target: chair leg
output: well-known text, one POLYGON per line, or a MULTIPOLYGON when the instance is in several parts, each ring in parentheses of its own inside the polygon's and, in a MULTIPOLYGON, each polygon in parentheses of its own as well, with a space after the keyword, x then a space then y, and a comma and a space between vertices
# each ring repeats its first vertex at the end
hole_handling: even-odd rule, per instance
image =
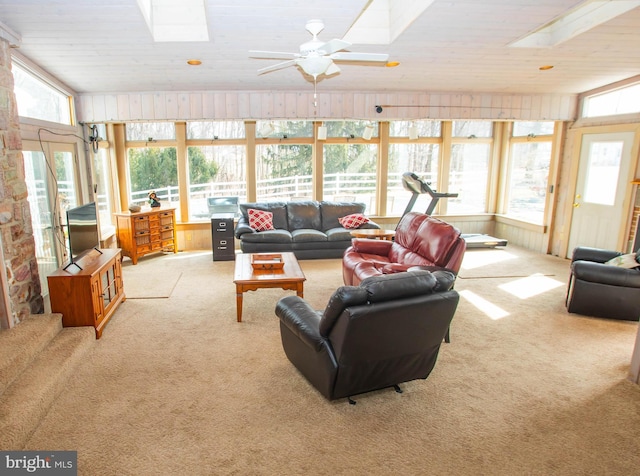
POLYGON ((450 343, 450 327, 448 327, 446 334, 444 339, 445 343, 450 343))

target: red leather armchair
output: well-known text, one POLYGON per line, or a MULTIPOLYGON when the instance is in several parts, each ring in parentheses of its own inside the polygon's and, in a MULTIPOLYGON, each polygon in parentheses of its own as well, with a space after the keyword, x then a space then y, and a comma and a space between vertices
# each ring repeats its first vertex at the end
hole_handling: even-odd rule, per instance
POLYGON ((343 254, 343 277, 345 285, 357 285, 364 279, 369 277, 406 271, 410 268, 418 266, 433 270, 438 269, 447 269, 456 275, 459 271, 467 244, 460 235, 460 231, 450 224, 426 214, 410 212, 402 218, 396 230, 395 241, 387 241, 353 238, 352 245, 343 254))

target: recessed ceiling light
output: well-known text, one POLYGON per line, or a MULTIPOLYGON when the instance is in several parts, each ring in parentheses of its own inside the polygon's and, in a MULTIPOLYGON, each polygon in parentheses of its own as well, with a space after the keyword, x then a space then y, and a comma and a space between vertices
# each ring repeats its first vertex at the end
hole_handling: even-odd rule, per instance
POLYGON ((400 63, 396 61, 390 61, 392 62, 388 62, 384 65, 387 67, 395 67, 399 65, 400 63))
POLYGON ((199 60, 195 59, 191 59, 187 61, 187 64, 197 66, 195 65, 200 65, 203 63, 199 60))
POLYGON ((544 65, 539 67, 539 70, 544 71, 549 70, 554 68, 554 66, 552 65, 544 65))

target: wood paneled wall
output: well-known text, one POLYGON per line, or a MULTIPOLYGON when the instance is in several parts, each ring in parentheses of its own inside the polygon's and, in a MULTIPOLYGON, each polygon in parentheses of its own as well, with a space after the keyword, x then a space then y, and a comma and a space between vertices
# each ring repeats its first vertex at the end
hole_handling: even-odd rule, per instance
POLYGON ((91 123, 138 121, 189 120, 314 119, 320 120, 343 119, 369 119, 374 120, 423 119, 546 120, 568 121, 576 118, 578 95, 507 95, 472 93, 398 93, 320 92, 315 99, 313 91, 284 92, 254 91, 207 91, 203 92, 151 92, 96 94, 81 94, 76 97, 80 122, 91 123), (375 109, 379 104, 383 109, 380 114, 375 109))

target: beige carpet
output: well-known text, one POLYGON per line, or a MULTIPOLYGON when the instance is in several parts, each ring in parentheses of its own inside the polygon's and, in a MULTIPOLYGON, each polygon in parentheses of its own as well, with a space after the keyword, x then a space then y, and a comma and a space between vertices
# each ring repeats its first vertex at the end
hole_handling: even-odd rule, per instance
MULTIPOLYGON (((141 261, 137 267, 153 276, 160 269, 182 274, 169 299, 126 300, 113 318, 87 360, 24 449, 78 450, 79 474, 88 475, 476 475, 636 475, 640 464, 640 388, 626 380, 638 323, 570 316, 563 307, 568 261, 525 252, 510 245, 508 251, 515 254, 510 274, 521 276, 532 265, 533 277, 458 280, 456 287, 463 297, 452 325, 452 343, 443 345, 435 368, 429 379, 403 384, 403 395, 389 389, 358 396, 355 407, 343 400, 328 402, 306 382, 285 357, 279 339, 278 320, 273 311, 277 300, 291 291, 262 290, 245 294, 243 323, 236 323, 232 262, 212 262, 210 253, 167 255, 141 261), (539 258, 544 264, 543 269, 533 264, 539 258)), ((306 276, 305 297, 317 308, 323 307, 332 291, 341 284, 340 260, 301 261, 306 276)), ((125 287, 132 278, 127 266, 124 270, 125 287)))

